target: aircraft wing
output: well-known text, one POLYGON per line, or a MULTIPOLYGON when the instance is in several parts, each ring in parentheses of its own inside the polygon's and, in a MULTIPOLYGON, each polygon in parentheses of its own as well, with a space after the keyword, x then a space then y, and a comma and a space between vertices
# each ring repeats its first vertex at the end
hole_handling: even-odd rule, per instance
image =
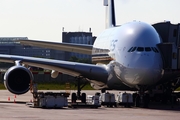
POLYGON ((102 66, 92 65, 94 64, 88 64, 72 62, 59 60, 48 59, 40 58, 28 57, 22 56, 10 55, 6 55, 0 54, 0 62, 13 63, 15 63, 15 61, 20 61, 20 63, 25 65, 37 67, 44 68, 46 69, 58 71, 62 73, 77 77, 80 76, 82 76, 89 79, 90 80, 99 80, 99 82, 105 82, 105 81, 108 75, 106 68, 102 66))
POLYGON ((92 54, 92 50, 93 46, 92 45, 82 44, 68 43, 52 42, 48 41, 32 40, 19 40, 17 41, 24 45, 27 45, 39 47, 48 48, 57 50, 61 50, 70 52, 74 52, 79 53, 91 55, 92 54))

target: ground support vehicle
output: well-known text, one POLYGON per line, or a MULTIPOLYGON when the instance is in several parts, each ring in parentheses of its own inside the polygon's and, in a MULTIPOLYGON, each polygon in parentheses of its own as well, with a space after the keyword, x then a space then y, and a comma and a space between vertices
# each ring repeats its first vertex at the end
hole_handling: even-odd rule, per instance
POLYGON ((101 105, 99 101, 99 95, 95 94, 96 95, 87 95, 86 99, 87 100, 83 102, 79 100, 73 101, 68 103, 68 107, 73 108, 96 108, 101 107, 101 105))
POLYGON ((31 102, 26 103, 26 105, 30 106, 31 107, 46 108, 59 108, 68 107, 68 102, 67 98, 69 97, 69 93, 63 92, 35 92, 37 93, 33 93, 33 101, 31 102))
POLYGON ((117 104, 118 105, 126 107, 132 107, 134 104, 133 99, 133 95, 130 93, 122 92, 124 93, 120 92, 117 96, 116 100, 117 104))
POLYGON ((112 93, 107 92, 105 93, 101 93, 101 94, 99 98, 100 103, 102 106, 113 107, 117 107, 117 104, 115 99, 115 95, 112 93))

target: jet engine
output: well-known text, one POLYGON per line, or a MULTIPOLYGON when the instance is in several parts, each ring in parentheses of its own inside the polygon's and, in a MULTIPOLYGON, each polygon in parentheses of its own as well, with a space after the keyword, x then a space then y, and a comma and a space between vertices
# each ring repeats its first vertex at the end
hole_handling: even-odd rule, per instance
POLYGON ((4 77, 4 84, 7 90, 8 89, 11 93, 16 94, 23 94, 29 91, 30 87, 31 80, 32 82, 33 80, 33 76, 30 70, 23 66, 19 65, 15 66, 14 66, 8 69, 5 74, 4 77))

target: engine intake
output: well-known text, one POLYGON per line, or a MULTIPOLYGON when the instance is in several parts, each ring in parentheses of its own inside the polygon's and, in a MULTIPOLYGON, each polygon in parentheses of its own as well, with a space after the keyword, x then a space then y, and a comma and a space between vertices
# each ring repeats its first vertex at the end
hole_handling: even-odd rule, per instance
POLYGON ((29 91, 30 87, 30 84, 31 80, 35 80, 33 78, 33 76, 30 70, 29 71, 26 67, 18 65, 19 66, 14 66, 8 69, 5 74, 4 77, 4 84, 5 86, 11 93, 16 94, 23 94, 29 91))

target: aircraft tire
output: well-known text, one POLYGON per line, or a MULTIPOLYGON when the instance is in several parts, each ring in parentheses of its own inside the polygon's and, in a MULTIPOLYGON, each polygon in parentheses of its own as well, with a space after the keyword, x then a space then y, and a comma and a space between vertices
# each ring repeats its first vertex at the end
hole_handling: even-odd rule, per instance
POLYGON ((86 93, 82 93, 81 103, 82 101, 82 103, 86 103, 86 93))
POLYGON ((106 91, 106 89, 101 89, 101 93, 105 93, 106 91))
POLYGON ((76 103, 77 98, 76 93, 72 93, 71 100, 72 103, 76 103))
POLYGON ((143 97, 143 106, 144 108, 148 108, 149 106, 149 94, 145 94, 143 97))
POLYGON ((140 105, 140 98, 139 94, 136 94, 134 104, 135 107, 139 107, 140 105))

